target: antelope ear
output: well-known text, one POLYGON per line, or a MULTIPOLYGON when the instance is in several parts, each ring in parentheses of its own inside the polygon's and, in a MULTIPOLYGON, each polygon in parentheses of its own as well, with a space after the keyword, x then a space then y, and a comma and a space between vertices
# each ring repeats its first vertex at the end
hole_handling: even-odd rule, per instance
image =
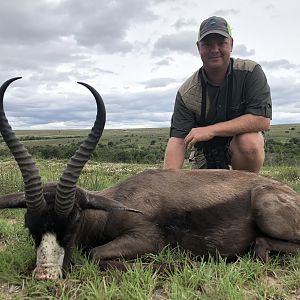
POLYGON ((81 199, 82 200, 80 204, 82 209, 92 209, 108 211, 115 211, 120 210, 133 212, 138 213, 142 213, 141 211, 134 209, 126 207, 126 206, 119 202, 94 193, 88 192, 89 193, 85 193, 85 200, 81 199))
POLYGON ((0 198, 0 209, 11 208, 27 208, 26 202, 25 200, 25 196, 24 192, 18 192, 20 193, 16 193, 5 195, 1 195, 0 198))

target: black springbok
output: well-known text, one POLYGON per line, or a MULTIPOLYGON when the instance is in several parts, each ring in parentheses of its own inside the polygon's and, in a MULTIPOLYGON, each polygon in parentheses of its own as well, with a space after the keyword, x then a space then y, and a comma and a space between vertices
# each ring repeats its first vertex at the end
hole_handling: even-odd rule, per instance
POLYGON ((7 120, 3 108, 3 96, 9 84, 19 78, 13 78, 3 84, 0 91, 0 123, 2 136, 18 164, 23 176, 25 192, 0 196, 0 208, 27 208, 25 216, 25 225, 34 239, 37 253, 37 258, 34 276, 38 279, 56 279, 62 275, 62 269, 67 269, 73 247, 78 246, 89 250, 91 257, 100 262, 121 258, 130 259, 148 253, 157 253, 166 246, 179 246, 197 256, 205 257, 216 254, 233 259, 253 248, 256 254, 263 260, 267 258, 269 251, 296 252, 300 247, 300 195, 283 183, 252 173, 240 171, 214 170, 149 170, 131 177, 117 185, 99 192, 91 192, 76 186, 81 171, 100 139, 105 123, 105 108, 101 98, 95 89, 84 83, 80 83, 88 88, 95 97, 97 105, 97 117, 91 132, 70 160, 58 183, 42 184, 39 172, 31 156, 16 137, 7 120))

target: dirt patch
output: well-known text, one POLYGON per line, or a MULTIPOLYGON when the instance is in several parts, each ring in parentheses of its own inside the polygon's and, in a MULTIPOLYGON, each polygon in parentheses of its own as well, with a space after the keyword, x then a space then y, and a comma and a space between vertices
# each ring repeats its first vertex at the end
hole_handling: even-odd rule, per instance
POLYGON ((292 295, 291 299, 294 300, 300 300, 300 288, 296 289, 292 291, 292 295))
POLYGON ((0 283, 0 296, 6 299, 12 299, 13 295, 17 294, 17 293, 21 292, 22 288, 21 286, 17 285, 10 284, 6 283, 0 283))
POLYGON ((281 284, 280 280, 276 277, 275 277, 272 275, 267 275, 263 277, 262 276, 261 280, 265 285, 270 286, 280 286, 281 284))
POLYGON ((7 219, 6 222, 11 225, 13 225, 18 224, 18 220, 16 219, 7 219))
POLYGON ((151 296, 150 300, 165 300, 169 299, 169 298, 166 291, 162 288, 158 288, 160 289, 156 289, 151 296))
POLYGON ((5 250, 6 246, 6 245, 1 239, 0 242, 0 251, 1 251, 5 250))

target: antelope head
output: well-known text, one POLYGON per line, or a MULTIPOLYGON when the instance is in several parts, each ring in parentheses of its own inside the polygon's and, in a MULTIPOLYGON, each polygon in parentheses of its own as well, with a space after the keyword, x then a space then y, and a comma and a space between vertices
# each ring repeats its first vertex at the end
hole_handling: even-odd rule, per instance
POLYGON ((109 211, 112 210, 125 210, 139 212, 128 208, 118 202, 94 194, 76 186, 80 174, 84 166, 89 159, 97 144, 102 134, 105 125, 106 113, 104 104, 101 97, 95 89, 86 83, 78 82, 80 84, 88 88, 95 98, 97 106, 97 113, 95 122, 88 136, 68 162, 67 166, 59 180, 58 183, 42 184, 38 169, 32 157, 16 136, 14 132, 9 124, 4 112, 3 103, 4 94, 8 86, 14 81, 22 77, 17 77, 6 81, 0 88, 0 129, 2 137, 9 148, 17 163, 21 171, 24 183, 24 192, 0 196, 0 209, 7 208, 26 208, 25 219, 25 226, 27 227, 35 242, 37 253, 37 260, 34 275, 36 279, 55 279, 62 276, 62 270, 68 266, 77 231, 80 225, 82 209, 93 209, 109 211))

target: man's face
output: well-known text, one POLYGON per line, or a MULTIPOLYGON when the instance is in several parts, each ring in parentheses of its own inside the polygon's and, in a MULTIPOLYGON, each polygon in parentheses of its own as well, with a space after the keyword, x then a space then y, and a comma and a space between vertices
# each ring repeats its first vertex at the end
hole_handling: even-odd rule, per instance
POLYGON ((203 62, 204 68, 213 70, 223 68, 227 68, 230 60, 230 55, 232 51, 233 43, 232 38, 227 38, 219 34, 210 34, 197 43, 199 53, 203 62))

